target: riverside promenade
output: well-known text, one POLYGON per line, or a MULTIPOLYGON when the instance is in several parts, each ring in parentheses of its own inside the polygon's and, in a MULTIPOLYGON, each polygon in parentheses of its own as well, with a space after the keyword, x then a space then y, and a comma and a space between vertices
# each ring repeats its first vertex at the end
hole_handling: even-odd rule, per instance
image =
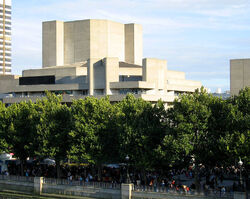
POLYGON ((117 199, 142 199, 140 198, 149 199, 190 199, 194 198, 201 199, 215 199, 219 198, 230 199, 248 199, 245 193, 238 192, 228 193, 215 193, 213 192, 196 194, 198 193, 190 193, 180 192, 178 193, 158 188, 155 190, 148 187, 142 188, 134 187, 134 184, 120 184, 112 183, 92 182, 84 183, 77 181, 70 181, 62 179, 57 179, 37 177, 4 176, 0 176, 0 198, 68 198, 76 199, 84 198, 94 198, 117 199))

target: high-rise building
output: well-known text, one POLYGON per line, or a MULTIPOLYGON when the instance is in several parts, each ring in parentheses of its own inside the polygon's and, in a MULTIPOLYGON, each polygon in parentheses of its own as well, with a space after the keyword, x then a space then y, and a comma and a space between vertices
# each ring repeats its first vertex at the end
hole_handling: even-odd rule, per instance
POLYGON ((0 0, 0 75, 10 75, 11 73, 11 0, 0 0))

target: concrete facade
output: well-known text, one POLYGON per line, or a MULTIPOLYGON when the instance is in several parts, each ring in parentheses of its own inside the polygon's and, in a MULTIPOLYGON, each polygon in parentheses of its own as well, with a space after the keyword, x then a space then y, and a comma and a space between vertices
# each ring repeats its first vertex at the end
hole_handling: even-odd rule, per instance
POLYGON ((61 21, 53 21, 43 22, 43 67, 57 66, 85 61, 89 59, 102 59, 106 57, 118 57, 120 61, 125 61, 134 64, 141 64, 142 60, 142 26, 137 24, 123 24, 106 20, 80 20, 78 21, 63 22, 61 21))
POLYGON ((67 102, 88 96, 103 97, 109 95, 112 102, 121 101, 129 92, 155 104, 161 98, 168 106, 180 93, 193 92, 201 87, 201 83, 196 81, 186 80, 184 72, 173 71, 167 70, 167 61, 153 58, 146 58, 142 59, 142 26, 137 24, 123 24, 106 20, 82 20, 78 21, 68 22, 52 21, 43 23, 43 67, 39 69, 24 70, 21 77, 0 78, 0 93, 9 95, 2 99, 5 103, 9 104, 29 99, 34 100, 43 96, 46 90, 59 94, 63 94, 63 101, 67 102))
POLYGON ((233 95, 237 95, 241 89, 245 88, 246 87, 250 87, 250 59, 237 59, 233 60, 230 60, 230 94, 233 95))

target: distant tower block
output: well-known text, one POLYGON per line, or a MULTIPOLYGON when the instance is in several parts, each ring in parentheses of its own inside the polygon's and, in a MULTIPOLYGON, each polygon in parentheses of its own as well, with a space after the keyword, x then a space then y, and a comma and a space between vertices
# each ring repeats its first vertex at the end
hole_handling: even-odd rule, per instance
POLYGON ((0 0, 0 24, 1 22, 0 29, 0 75, 10 75, 11 73, 11 28, 11 0, 0 0))
POLYGON ((219 94, 223 93, 222 92, 221 88, 217 88, 217 89, 216 93, 219 94))

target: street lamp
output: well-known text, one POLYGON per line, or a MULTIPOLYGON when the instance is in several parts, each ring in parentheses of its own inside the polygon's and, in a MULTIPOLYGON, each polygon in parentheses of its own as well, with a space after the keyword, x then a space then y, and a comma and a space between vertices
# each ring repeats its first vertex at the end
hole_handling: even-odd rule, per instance
POLYGON ((240 187, 242 188, 243 183, 242 176, 242 167, 243 163, 241 159, 241 157, 238 163, 238 164, 240 168, 240 187))
POLYGON ((126 183, 129 184, 130 183, 129 170, 129 161, 130 157, 127 155, 125 158, 125 159, 127 163, 127 167, 126 174, 127 172, 126 176, 127 175, 126 179, 126 183))

